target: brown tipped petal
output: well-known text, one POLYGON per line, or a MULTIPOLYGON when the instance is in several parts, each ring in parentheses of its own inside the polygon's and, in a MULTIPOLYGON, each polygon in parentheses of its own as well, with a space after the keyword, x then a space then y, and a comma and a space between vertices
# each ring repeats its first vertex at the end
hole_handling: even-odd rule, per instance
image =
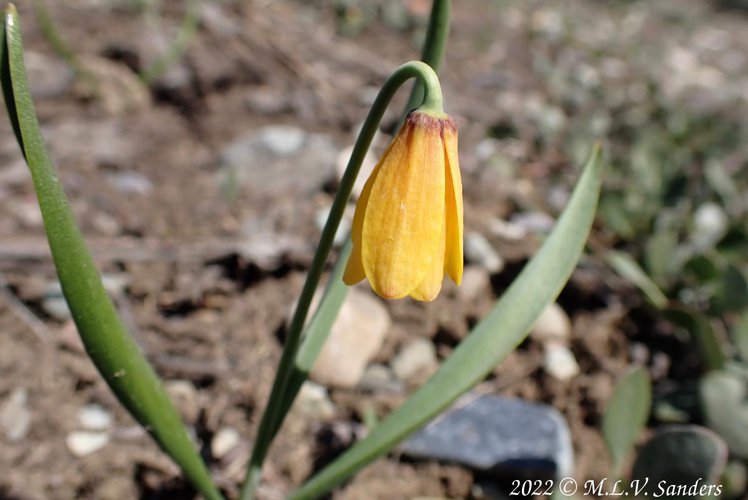
POLYGON ((385 298, 400 298, 409 294, 419 286, 433 266, 441 243, 445 204, 445 159, 439 128, 430 123, 415 123, 408 121, 381 162, 381 168, 372 186, 362 227, 362 260, 364 269, 374 291, 385 298))
POLYGON ((463 201, 461 175, 459 165, 457 131, 452 122, 452 127, 445 125, 445 138, 444 145, 447 165, 446 172, 446 250, 444 270, 457 285, 461 283, 463 268, 463 201))

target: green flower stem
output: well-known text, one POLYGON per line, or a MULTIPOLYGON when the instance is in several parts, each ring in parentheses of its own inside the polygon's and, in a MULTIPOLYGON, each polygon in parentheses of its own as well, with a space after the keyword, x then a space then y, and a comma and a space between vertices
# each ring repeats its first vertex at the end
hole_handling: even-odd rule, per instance
POLYGON ((62 289, 87 352, 106 382, 123 405, 148 431, 167 454, 177 463, 199 491, 209 500, 222 500, 222 496, 211 480, 205 465, 196 451, 177 412, 162 387, 157 376, 120 320, 112 303, 104 290, 99 274, 77 226, 54 167, 46 151, 29 91, 24 60, 20 25, 16 8, 11 4, 7 9, 0 36, 0 76, 7 109, 17 139, 30 169, 54 262, 62 289))
MULTIPOLYGON (((302 339, 284 396, 284 404, 279 415, 286 416, 298 392, 305 381, 329 335, 338 313, 347 295, 348 287, 341 281, 347 262, 352 250, 352 241, 350 237, 339 256, 331 274, 323 296, 327 299, 322 301, 316 311, 304 332, 302 339)), ((273 432, 273 438, 277 433, 282 423, 282 418, 277 421, 277 425, 273 432)))
MULTIPOLYGON (((438 73, 444 54, 449 31, 449 26, 451 7, 451 0, 434 0, 432 6, 428 27, 423 47, 421 60, 433 68, 438 73)), ((415 82, 401 120, 401 124, 407 113, 416 108, 424 100, 424 89, 420 82, 415 82)))
POLYGON ((275 433, 280 426, 284 417, 283 410, 290 408, 291 403, 284 401, 293 371, 304 325, 313 297, 319 282, 338 227, 351 193, 357 175, 384 113, 395 92, 409 79, 416 78, 425 87, 425 96, 424 103, 428 103, 431 108, 441 110, 442 93, 438 79, 432 68, 421 61, 412 61, 399 67, 385 82, 368 114, 354 146, 352 154, 333 203, 295 312, 289 327, 287 337, 267 407, 261 420, 241 496, 241 500, 252 499, 261 479, 261 468, 275 433))

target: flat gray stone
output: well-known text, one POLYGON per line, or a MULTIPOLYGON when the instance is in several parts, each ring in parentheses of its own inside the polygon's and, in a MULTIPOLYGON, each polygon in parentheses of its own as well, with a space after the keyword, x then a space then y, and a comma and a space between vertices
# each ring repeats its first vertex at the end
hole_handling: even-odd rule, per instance
POLYGON ((509 473, 513 475, 521 474, 525 477, 565 477, 573 474, 573 452, 569 430, 566 422, 560 413, 550 406, 524 401, 520 399, 470 393, 458 400, 452 408, 406 441, 401 448, 404 454, 415 458, 432 459, 458 463, 478 471, 494 474, 509 473))
POLYGON ((273 125, 250 131, 235 139, 223 149, 220 160, 224 170, 224 183, 227 178, 256 190, 275 195, 316 191, 326 182, 334 176, 335 163, 339 148, 330 137, 320 134, 311 134, 299 128, 283 125, 273 125))

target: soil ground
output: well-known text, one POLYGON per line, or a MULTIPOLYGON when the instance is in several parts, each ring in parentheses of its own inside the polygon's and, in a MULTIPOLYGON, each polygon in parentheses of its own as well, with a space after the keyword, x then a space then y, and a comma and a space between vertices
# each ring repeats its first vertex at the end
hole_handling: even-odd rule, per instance
MULTIPOLYGON (((377 87, 398 64, 417 57, 429 1, 407 1, 395 20, 376 14, 358 27, 353 10, 342 17, 327 2, 212 2, 184 56, 150 88, 135 76, 173 36, 181 15, 181 2, 164 2, 161 20, 154 24, 128 2, 74 1, 49 3, 50 13, 83 66, 97 81, 96 95, 74 77, 44 39, 31 7, 19 4, 40 119, 71 202, 103 272, 127 280, 116 302, 160 376, 187 395, 180 405, 216 478, 229 497, 235 498, 249 447, 270 389, 287 316, 302 285, 318 233, 314 213, 331 202, 335 175, 303 192, 278 192, 258 182, 236 186, 233 195, 221 188, 225 175, 220 159, 226 145, 247 131, 281 123, 326 136, 342 149, 349 143, 377 87), (270 265, 249 260, 238 247, 255 223, 270 226, 276 234, 290 235, 305 243, 270 265), (235 428, 245 441, 221 460, 212 457, 209 444, 220 428, 235 428), (147 179, 147 188, 122 188, 123 173, 147 179)), ((447 109, 458 120, 465 191, 466 230, 485 235, 507 264, 490 276, 490 289, 469 303, 450 284, 434 303, 420 304, 408 300, 385 304, 395 325, 374 361, 386 364, 410 339, 431 338, 441 360, 489 308, 537 247, 538 239, 529 235, 515 242, 491 233, 491 222, 539 207, 556 216, 546 201, 553 187, 568 191, 578 171, 559 143, 538 150, 531 143, 540 125, 529 116, 532 99, 552 101, 534 66, 554 59, 565 43, 546 34, 569 17, 593 27, 617 25, 641 11, 651 14, 638 33, 652 40, 683 36, 683 29, 667 23, 677 6, 634 7, 639 2, 477 2, 455 2, 452 35, 442 76, 447 109), (521 167, 508 178, 487 167, 481 143, 508 123, 513 137, 499 142, 505 157, 521 167)), ((43 303, 54 279, 32 188, 7 121, 0 122, 0 286, 0 402, 20 388, 27 392, 32 425, 22 439, 0 441, 0 499, 60 499, 195 498, 174 467, 116 402, 81 349, 71 321, 53 317, 43 303), (115 416, 110 443, 84 458, 71 455, 65 437, 79 429, 79 408, 97 403, 115 416)), ((582 373, 564 383, 545 373, 542 342, 530 337, 480 386, 483 391, 553 404, 570 422, 578 479, 603 478, 609 469, 599 428, 601 413, 615 382, 634 361, 645 362, 655 371, 677 354, 681 369, 696 368, 693 354, 652 319, 637 293, 593 258, 585 258, 558 300, 572 321, 570 344, 582 373)), ((354 428, 372 408, 382 417, 406 396, 333 388, 334 416, 318 421, 294 410, 270 455, 263 497, 280 498, 349 444, 333 431, 354 428)), ((439 497, 465 498, 475 494, 475 479, 469 471, 454 465, 406 461, 394 454, 371 465, 333 494, 336 499, 439 497)), ((701 2, 681 2, 733 38, 746 24, 701 2)), ((401 95, 384 123, 391 128, 406 96, 401 95)), ((578 45, 576 66, 582 68, 591 47, 578 45)))

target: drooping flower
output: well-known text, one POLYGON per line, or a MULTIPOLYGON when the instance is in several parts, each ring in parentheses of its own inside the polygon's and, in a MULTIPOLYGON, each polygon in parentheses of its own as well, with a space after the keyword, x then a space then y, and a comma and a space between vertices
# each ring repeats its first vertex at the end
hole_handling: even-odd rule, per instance
POLYGON ((439 294, 445 273, 459 286, 463 269, 463 211, 462 186, 458 160, 457 129, 453 119, 447 115, 416 110, 410 114, 368 179, 357 203, 352 230, 353 249, 344 274, 344 282, 350 286, 368 277, 372 289, 383 298, 394 299, 410 296, 420 301, 431 301, 439 294))

